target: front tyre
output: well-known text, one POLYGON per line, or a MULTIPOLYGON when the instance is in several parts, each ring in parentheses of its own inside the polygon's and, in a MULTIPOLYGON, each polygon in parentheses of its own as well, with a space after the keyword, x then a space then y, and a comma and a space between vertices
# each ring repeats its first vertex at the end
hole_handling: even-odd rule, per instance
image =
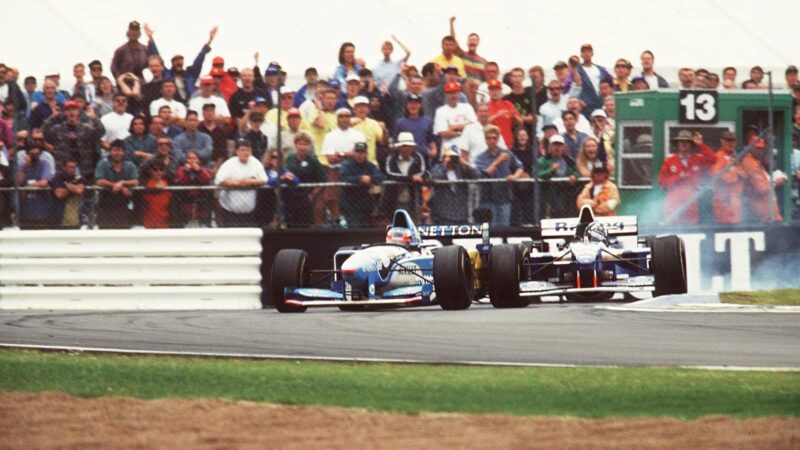
POLYGON ((286 304, 284 293, 286 288, 295 288, 304 287, 308 284, 310 276, 306 266, 307 254, 305 251, 296 249, 283 249, 278 252, 273 261, 270 284, 273 303, 278 311, 283 313, 298 312, 304 312, 307 307, 286 304))
POLYGON ((469 308, 474 299, 475 284, 473 266, 467 250, 457 245, 450 245, 439 249, 434 253, 433 266, 434 287, 436 294, 436 299, 443 310, 461 310, 469 308))

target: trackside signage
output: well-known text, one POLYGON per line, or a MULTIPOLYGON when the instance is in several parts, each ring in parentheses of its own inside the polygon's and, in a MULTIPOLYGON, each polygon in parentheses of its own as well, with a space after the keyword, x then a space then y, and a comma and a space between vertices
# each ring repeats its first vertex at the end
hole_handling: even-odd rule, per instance
POLYGON ((446 237, 480 237, 482 234, 484 229, 482 225, 468 224, 470 225, 430 225, 416 227, 421 237, 425 238, 446 237))

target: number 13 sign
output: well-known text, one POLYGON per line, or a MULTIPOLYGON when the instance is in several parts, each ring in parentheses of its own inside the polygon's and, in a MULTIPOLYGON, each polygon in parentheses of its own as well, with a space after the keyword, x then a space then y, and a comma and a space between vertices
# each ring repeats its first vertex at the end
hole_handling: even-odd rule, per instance
POLYGON ((679 123, 716 123, 718 120, 718 95, 716 91, 710 90, 681 90, 679 93, 679 123))

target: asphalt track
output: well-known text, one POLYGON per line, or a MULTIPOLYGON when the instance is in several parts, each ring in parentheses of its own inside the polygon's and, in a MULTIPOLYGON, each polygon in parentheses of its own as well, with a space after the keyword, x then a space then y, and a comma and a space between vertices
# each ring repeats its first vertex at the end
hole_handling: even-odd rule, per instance
POLYGON ((543 304, 515 310, 496 310, 487 305, 475 305, 467 311, 443 311, 436 307, 359 312, 343 312, 333 309, 310 310, 303 314, 280 314, 272 310, 213 312, 62 312, 0 311, 0 344, 78 347, 146 351, 243 355, 257 357, 372 359, 443 363, 473 363, 684 366, 731 366, 747 368, 800 368, 800 322, 795 314, 735 313, 670 313, 626 312, 597 309, 588 304, 543 304))

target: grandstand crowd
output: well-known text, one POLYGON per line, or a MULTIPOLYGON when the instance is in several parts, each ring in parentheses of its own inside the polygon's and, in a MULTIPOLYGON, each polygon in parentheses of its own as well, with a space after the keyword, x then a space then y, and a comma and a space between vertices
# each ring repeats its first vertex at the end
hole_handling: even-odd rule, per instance
MULTIPOLYGON (((766 89, 763 70, 756 65, 744 77, 730 66, 719 74, 703 69, 682 68, 678 73, 679 85, 673 87, 656 71, 654 52, 643 50, 637 67, 621 57, 609 69, 594 62, 592 44, 582 44, 578 54, 553 64, 554 79, 546 79, 544 66, 504 68, 480 54, 480 38, 474 32, 459 42, 452 17, 449 34, 441 39, 441 53, 418 67, 410 63, 411 50, 394 36, 380 45, 381 60, 367 65, 350 42, 341 43, 337 63, 326 69, 305 68, 303 86, 286 85, 287 71, 277 62, 262 63, 257 52, 251 67, 234 68, 221 56, 209 57, 217 29, 213 28, 195 56, 172 55, 167 64, 148 25, 130 21, 126 42, 114 52, 109 65, 100 60, 74 64, 72 80, 53 72, 19 81, 19 70, 0 63, 0 187, 6 188, 0 196, 0 226, 10 226, 15 220, 22 228, 81 227, 96 223, 100 228, 215 226, 354 227, 383 225, 396 207, 407 208, 418 222, 445 224, 490 220, 495 225, 521 225, 534 223, 534 189, 538 189, 539 217, 564 217, 589 204, 599 215, 614 215, 620 203, 619 190, 609 177, 615 162, 614 92, 661 89, 766 89), (208 184, 226 189, 190 189, 208 184), (207 58, 211 60, 211 70, 203 70, 207 58), (488 180, 468 184, 459 180, 488 180)), ((800 170, 800 85, 796 66, 785 69, 785 84, 794 94, 792 174, 769 171, 767 144, 757 133, 723 133, 719 150, 710 148, 699 134, 684 129, 672 140, 675 153, 664 161, 657 184, 666 191, 666 207, 675 223, 698 223, 699 215, 695 191, 708 177, 714 177, 713 220, 719 223, 783 221, 773 189, 785 185, 796 199, 800 170), (737 149, 748 146, 746 157, 736 158, 737 149)))

